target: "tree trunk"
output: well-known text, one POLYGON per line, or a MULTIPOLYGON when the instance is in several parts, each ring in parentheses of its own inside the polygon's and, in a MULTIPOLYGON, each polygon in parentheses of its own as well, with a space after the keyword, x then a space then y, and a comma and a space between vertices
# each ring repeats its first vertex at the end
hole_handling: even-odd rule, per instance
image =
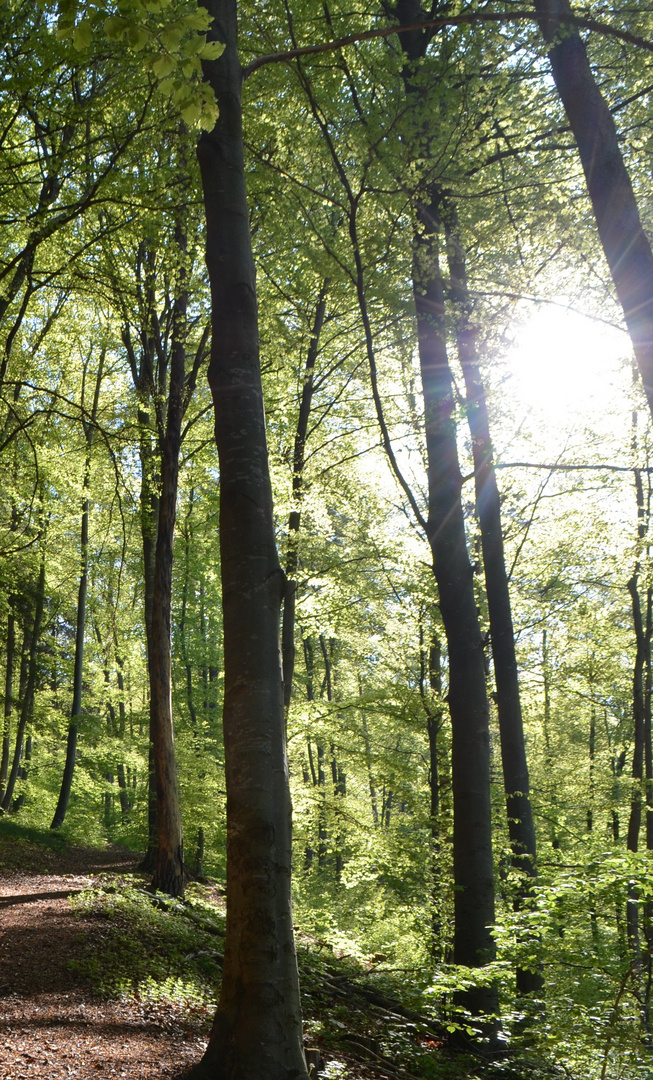
MULTIPOLYGON (((650 726, 650 720, 647 716, 647 698, 646 689, 650 664, 650 639, 651 621, 647 604, 647 619, 643 620, 639 590, 640 564, 638 560, 628 586, 631 599, 636 648, 633 672, 633 714, 634 736, 631 801, 627 835, 627 849, 635 854, 638 850, 642 818, 643 795, 645 768, 645 747, 647 730, 650 726)), ((640 901, 639 888, 630 881, 628 888, 626 915, 627 939, 632 958, 633 972, 642 990, 644 976, 644 959, 642 954, 639 919, 640 911, 640 901)), ((638 522, 638 540, 641 545, 647 536, 649 525, 649 516, 645 505, 641 469, 634 468, 634 476, 638 522)), ((633 449, 637 446, 636 435, 637 413, 633 412, 633 449)), ((643 1010, 643 1022, 648 1026, 648 1009, 643 1010)))
POLYGON ((11 597, 7 620, 5 687, 3 715, 4 719, 3 725, 2 748, 0 767, 0 804, 1 804, 7 780, 10 750, 11 728, 11 718, 13 706, 13 678, 15 647, 15 618, 13 608, 13 597, 11 597))
POLYGON ((237 54, 236 0, 210 0, 208 7, 215 21, 209 36, 227 43, 224 55, 204 68, 219 103, 220 117, 212 133, 202 135, 198 149, 207 225, 207 264, 211 286, 213 331, 209 379, 215 409, 215 431, 220 467, 220 536, 225 662, 224 732, 227 799, 227 923, 221 995, 205 1057, 191 1075, 216 1080, 307 1080, 302 1043, 301 1012, 291 906, 291 810, 286 750, 279 624, 284 578, 276 551, 259 356, 256 292, 245 184, 241 108, 241 68, 237 54))
POLYGON ((305 364, 301 398, 294 443, 292 488, 293 508, 289 515, 288 526, 288 541, 285 572, 287 581, 283 604, 282 631, 282 650, 284 693, 284 706, 287 711, 291 702, 295 657, 294 635, 297 583, 295 579, 299 563, 298 536, 301 519, 301 504, 304 483, 303 476, 306 443, 314 386, 315 363, 318 355, 319 341, 326 311, 326 299, 330 281, 326 278, 319 295, 315 313, 312 334, 305 364))
MULTIPOLYGON (((508 577, 506 570, 501 515, 501 502, 496 476, 485 389, 481 375, 476 345, 477 329, 473 324, 471 299, 468 288, 465 257, 455 205, 449 200, 443 200, 441 211, 446 236, 451 295, 453 301, 458 352, 466 389, 467 416, 470 429, 475 474, 476 508, 480 529, 496 690, 506 808, 513 864, 527 880, 518 892, 515 903, 518 908, 532 895, 532 885, 536 880, 536 839, 530 797, 530 790, 508 577)), ((540 993, 544 987, 541 972, 517 967, 517 988, 520 993, 540 993)))
MULTIPOLYGON (((379 823, 379 817, 377 796, 372 767, 371 743, 369 733, 366 714, 362 712, 362 720, 365 750, 365 756, 368 779, 371 809, 373 822, 376 827, 379 823)), ((362 688, 359 687, 359 691, 362 695, 362 688)))
MULTIPOLYGON (((22 758, 22 764, 19 765, 18 776, 19 780, 26 780, 28 776, 30 762, 32 757, 33 739, 30 734, 26 739, 24 756, 22 758)), ((25 803, 25 793, 23 789, 20 795, 13 800, 11 807, 11 812, 15 813, 19 811, 25 803)))
POLYGON ((35 605, 33 628, 29 644, 29 652, 27 658, 27 670, 16 737, 15 748, 12 765, 2 803, 2 810, 7 811, 11 805, 15 786, 18 775, 22 755, 25 730, 32 713, 37 671, 37 653, 40 636, 44 605, 45 583, 45 547, 42 553, 35 605))
POLYGON ((186 699, 193 731, 197 732, 197 713, 194 700, 193 687, 193 671, 188 655, 186 631, 186 625, 190 576, 191 517, 194 506, 194 489, 190 487, 188 509, 182 530, 182 534, 184 538, 184 579, 183 583, 181 613, 178 626, 181 656, 184 665, 186 677, 186 699))
MULTIPOLYGON (((148 665, 148 677, 151 669, 153 603, 155 558, 160 504, 155 466, 156 455, 152 448, 149 413, 139 409, 138 415, 140 443, 141 479, 140 500, 144 579, 144 611, 148 665)), ((146 853, 140 865, 141 870, 150 873, 155 871, 157 859, 157 804, 152 730, 151 721, 152 712, 150 707, 150 722, 148 760, 148 841, 146 853)))
MULTIPOLYGON (((77 748, 78 727, 82 712, 83 666, 89 555, 89 518, 90 502, 89 493, 91 466, 91 451, 98 408, 104 361, 104 351, 99 358, 97 375, 90 422, 84 422, 85 435, 88 449, 84 473, 84 498, 82 508, 80 547, 80 562, 81 566, 77 602, 73 686, 73 693, 66 751, 66 759, 58 801, 50 828, 60 828, 64 823, 72 787, 77 748)), ((82 382, 82 409, 84 406, 84 386, 82 382)))
POLYGON ((592 74, 585 45, 576 27, 565 21, 572 13, 568 0, 535 0, 535 7, 544 38, 551 47, 548 53, 554 79, 578 148, 601 242, 630 335, 649 406, 653 415, 653 254, 642 224, 630 178, 623 159, 612 114, 592 74))
POLYGON ((435 633, 431 634, 428 651, 425 647, 424 628, 420 624, 420 695, 426 716, 429 747, 429 771, 431 851, 430 856, 432 885, 431 890, 431 930, 430 953, 436 961, 442 959, 442 897, 441 880, 440 791, 439 738, 442 725, 442 680, 440 643, 435 633))
MULTIPOLYGON (((472 967, 481 966, 495 957, 491 929, 494 919, 494 893, 490 785, 489 708, 486 689, 483 644, 474 592, 473 573, 468 554, 461 498, 462 480, 458 461, 453 386, 447 355, 444 319, 444 295, 434 223, 435 206, 421 208, 422 231, 416 231, 413 275, 420 361, 424 398, 429 495, 428 536, 439 595, 439 604, 447 640, 449 664, 449 704, 452 726, 452 776, 454 819, 454 963, 472 967)), ((496 987, 477 987, 462 995, 463 1005, 475 1015, 493 1013, 499 1009, 496 987)))
MULTIPOLYGON (((173 896, 184 896, 184 872, 181 812, 179 802, 172 707, 172 643, 171 628, 173 549, 177 498, 185 374, 187 293, 185 286, 185 271, 182 267, 178 296, 174 304, 166 426, 161 445, 161 486, 154 566, 151 637, 149 655, 150 697, 150 729, 156 792, 157 851, 151 887, 173 896)), ((182 223, 178 220, 176 228, 177 247, 182 260, 186 251, 186 237, 182 223)))

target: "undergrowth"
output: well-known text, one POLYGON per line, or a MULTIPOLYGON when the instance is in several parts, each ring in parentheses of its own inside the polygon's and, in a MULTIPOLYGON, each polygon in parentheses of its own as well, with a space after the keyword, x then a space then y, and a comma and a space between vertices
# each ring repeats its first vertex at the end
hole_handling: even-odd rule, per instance
POLYGON ((70 900, 74 912, 95 922, 97 928, 87 937, 85 952, 71 963, 72 968, 90 979, 97 993, 105 997, 130 999, 152 1004, 169 1004, 195 1026, 205 1027, 216 1006, 216 989, 219 985, 222 955, 221 940, 224 930, 224 915, 214 906, 207 903, 202 886, 190 885, 184 905, 146 894, 141 882, 129 876, 118 879, 109 875, 99 875, 92 887, 70 900))
MULTIPOLYGON (((518 1077, 543 1077, 552 1075, 531 1062, 527 1069, 502 1061, 483 1060, 448 1049, 446 1026, 422 992, 423 973, 416 970, 393 973, 376 969, 372 963, 350 956, 338 956, 326 944, 299 933, 298 949, 306 1044, 320 1049, 324 1062, 322 1077, 352 1080, 391 1075, 433 1080, 514 1080, 518 1077)), ((223 903, 212 887, 189 885, 184 903, 147 893, 135 877, 97 876, 93 886, 70 900, 76 913, 95 924, 93 933, 87 936, 85 951, 74 963, 74 969, 90 979, 98 995, 129 999, 172 1011, 189 1026, 207 1032, 215 1006, 221 971, 224 925, 223 903)))

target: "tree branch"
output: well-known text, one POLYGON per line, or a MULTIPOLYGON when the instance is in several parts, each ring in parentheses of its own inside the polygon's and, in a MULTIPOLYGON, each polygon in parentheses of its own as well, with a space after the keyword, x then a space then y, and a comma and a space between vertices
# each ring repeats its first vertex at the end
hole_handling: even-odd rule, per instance
MULTIPOLYGON (((455 16, 441 16, 422 20, 409 26, 394 25, 356 33, 331 41, 268 54, 258 57, 245 66, 242 73, 244 80, 260 68, 271 63, 284 63, 298 58, 337 50, 351 44, 388 37, 401 33, 429 28, 468 25, 476 22, 493 23, 503 23, 513 21, 537 21, 535 10, 515 10, 506 12, 470 12, 455 16)), ((616 28, 590 18, 566 15, 559 23, 589 30, 604 36, 612 37, 653 53, 653 42, 629 31, 616 28)))

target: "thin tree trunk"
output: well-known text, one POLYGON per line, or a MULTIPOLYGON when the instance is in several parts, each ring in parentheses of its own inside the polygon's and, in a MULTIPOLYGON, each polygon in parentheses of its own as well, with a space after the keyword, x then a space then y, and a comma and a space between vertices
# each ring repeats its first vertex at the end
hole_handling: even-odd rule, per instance
MULTIPOLYGON (((627 836, 627 849, 635 854, 638 850, 642 816, 644 764, 644 751, 646 719, 644 680, 647 652, 647 646, 638 585, 640 566, 638 561, 627 587, 631 597, 632 612, 636 646, 633 674, 633 706, 634 745, 633 749, 631 802, 627 836)), ((642 962, 639 929, 639 899, 637 889, 629 883, 627 906, 627 936, 635 967, 639 970, 642 962)), ((640 542, 644 539, 648 526, 645 511, 641 470, 635 468, 634 475, 638 520, 638 538, 640 542)), ((633 416, 633 429, 636 423, 636 412, 633 416)))
MULTIPOLYGON (((418 341, 424 398, 429 493, 428 536, 439 595, 439 604, 447 640, 449 664, 449 703, 452 725, 452 778, 454 817, 454 962, 469 967, 481 966, 493 959, 495 950, 491 930, 494 920, 494 893, 490 785, 489 707, 487 698, 483 646, 474 591, 472 568, 469 561, 461 498, 462 481, 458 460, 453 386, 447 355, 444 319, 444 287, 439 266, 438 241, 434 228, 435 206, 422 207, 423 231, 415 232, 414 289, 418 328, 418 341)), ((495 987, 475 987, 461 996, 466 1007, 475 1015, 497 1013, 498 995, 495 987)))
MULTIPOLYGON (((19 766, 18 773, 18 779, 25 781, 28 776, 30 762, 32 757, 33 741, 32 735, 28 735, 25 744, 25 751, 22 757, 22 762, 19 766)), ((25 803, 25 793, 23 790, 21 794, 14 799, 11 806, 11 812, 15 813, 19 811, 25 803)))
POLYGON ((376 827, 379 823, 379 815, 376 789, 372 769, 371 745, 366 715, 363 711, 362 717, 365 751, 365 757, 368 776, 368 781, 373 822, 376 827))
MULTIPOLYGON (((152 603, 152 622, 149 661, 150 687, 150 729, 156 790, 157 852, 151 887, 173 896, 184 896, 184 872, 182 827, 178 788, 172 707, 172 640, 171 629, 173 550, 176 513, 186 360, 186 316, 188 299, 185 282, 185 271, 183 267, 180 276, 180 291, 174 303, 166 429, 161 445, 161 487, 155 557, 152 603)), ((182 260, 187 252, 185 231, 180 220, 176 228, 177 249, 182 260)))
POLYGON ((642 224, 631 181, 623 159, 612 114, 592 74, 585 45, 576 27, 565 21, 573 13, 568 0, 535 0, 535 7, 545 41, 551 46, 548 54, 554 79, 578 148, 601 242, 629 332, 650 409, 653 415, 653 254, 642 224))
POLYGON ((285 739, 283 684, 280 657, 280 612, 284 580, 276 550, 259 356, 256 292, 245 184, 241 105, 242 74, 237 51, 236 0, 210 0, 207 7, 215 20, 209 36, 227 43, 223 57, 204 68, 217 97, 221 115, 212 133, 202 135, 198 149, 207 225, 207 264, 211 286, 213 334, 209 378, 215 410, 215 430, 220 466, 220 536, 225 662, 224 732, 227 799, 227 924, 220 1000, 206 1054, 191 1076, 225 1080, 307 1080, 303 1050, 299 983, 293 933, 291 897, 291 809, 285 739))
MULTIPOLYGON (((477 331, 473 324, 464 253, 455 206, 449 199, 443 203, 442 213, 446 234, 451 293, 454 304, 458 352, 466 388, 468 421, 470 429, 475 473, 476 506, 480 529, 496 687, 506 807, 513 865, 520 870, 532 881, 536 880, 536 839, 529 794, 530 786, 525 743, 509 586, 505 560, 499 488, 497 484, 485 389, 480 371, 476 343, 477 331)), ((541 973, 517 969, 518 989, 523 993, 540 991, 543 985, 541 973)))
POLYGON ((194 505, 194 488, 190 489, 188 511, 183 527, 182 533, 184 537, 184 579, 183 583, 181 613, 179 624, 179 635, 181 647, 181 655, 186 675, 186 697, 191 723, 194 731, 197 731, 197 714, 194 701, 193 689, 192 666, 189 660, 188 655, 186 636, 186 628, 189 586, 190 578, 190 542, 191 534, 190 521, 194 505))
POLYGON ((40 636, 44 605, 45 583, 45 546, 41 558, 41 564, 36 595, 33 627, 29 645, 29 652, 24 654, 27 664, 19 721, 17 731, 13 761, 2 803, 2 810, 7 811, 11 805, 23 750, 23 742, 27 724, 32 714, 37 672, 37 653, 40 636))
POLYGON ((284 690, 284 706, 287 711, 290 706, 295 659, 294 633, 297 584, 296 577, 299 562, 298 537, 301 519, 301 506, 304 484, 303 475, 308 427, 314 387, 315 364, 318 353, 320 337, 326 310, 326 300, 330 281, 326 279, 319 294, 304 371, 301 398, 294 443, 292 488, 293 508, 289 514, 288 527, 288 541, 285 572, 286 576, 286 588, 283 601, 282 632, 281 636, 284 690))
MULTIPOLYGON (((144 610, 148 667, 148 677, 150 672, 152 651, 152 623, 155 561, 160 503, 155 472, 155 452, 152 448, 152 442, 149 413, 139 409, 138 416, 140 440, 141 479, 140 500, 144 579, 144 610)), ((140 865, 141 869, 149 873, 155 871, 157 854, 157 805, 151 713, 150 708, 150 723, 148 757, 148 841, 146 853, 140 865)))
POLYGON ((3 797, 8 773, 10 750, 11 728, 11 720, 13 705, 13 678, 15 647, 15 617, 13 609, 13 597, 10 597, 10 605, 7 620, 5 686, 3 716, 4 716, 1 759, 0 764, 0 805, 3 797))
POLYGON ((420 695, 426 716, 429 751, 430 828, 431 838, 431 935, 430 950, 435 959, 442 959, 442 899, 440 881, 440 857, 441 849, 440 826, 440 796, 439 737, 442 724, 441 708, 433 704, 433 696, 442 701, 441 649, 439 640, 433 634, 427 651, 424 646, 424 630, 420 624, 420 695))
MULTIPOLYGON (((72 703, 67 740, 66 757, 58 801, 50 828, 60 828, 64 822, 71 792, 76 757, 79 722, 82 714, 83 667, 89 556, 89 520, 90 500, 89 493, 91 466, 91 452, 97 415, 105 355, 104 351, 100 353, 90 422, 84 422, 87 450, 84 474, 84 498, 82 508, 80 539, 80 562, 81 566, 77 601, 72 703)), ((84 388, 82 383, 82 409, 84 405, 84 388)))

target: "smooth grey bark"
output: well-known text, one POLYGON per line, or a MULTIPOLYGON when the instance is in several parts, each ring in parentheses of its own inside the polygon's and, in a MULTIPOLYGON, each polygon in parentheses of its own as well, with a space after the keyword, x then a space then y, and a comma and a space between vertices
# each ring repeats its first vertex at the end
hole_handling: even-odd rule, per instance
POLYGON ((621 151, 613 117, 592 73, 585 45, 576 27, 565 21, 573 13, 568 0, 533 0, 544 39, 550 47, 548 54, 555 83, 577 145, 600 238, 631 340, 650 409, 653 415, 653 252, 643 227, 631 181, 621 151))
POLYGON ((220 465, 220 542, 223 603, 225 690, 223 717, 227 798, 227 919, 222 989, 206 1054, 190 1076, 224 1080, 307 1080, 302 1043, 301 1010, 291 908, 291 809, 286 751, 280 640, 280 611, 285 581, 276 550, 259 354, 257 301, 245 182, 241 103, 242 72, 237 51, 236 0, 210 0, 207 6, 214 20, 209 35, 227 45, 220 59, 205 65, 205 74, 215 92, 221 114, 213 131, 202 135, 198 148, 206 218, 206 258, 211 288, 213 330, 209 378, 215 413, 215 433, 220 465))
MULTIPOLYGON (((105 355, 103 351, 100 355, 90 419, 83 422, 87 448, 87 454, 84 471, 84 491, 80 535, 80 574, 77 600, 72 704, 67 738, 66 757, 58 801, 50 828, 60 828, 64 822, 72 788, 77 748, 78 731, 82 710, 84 637, 86 625, 86 605, 88 585, 89 550, 89 529, 91 454, 96 422, 105 355)), ((82 384, 82 410, 84 407, 84 384, 82 384)))

